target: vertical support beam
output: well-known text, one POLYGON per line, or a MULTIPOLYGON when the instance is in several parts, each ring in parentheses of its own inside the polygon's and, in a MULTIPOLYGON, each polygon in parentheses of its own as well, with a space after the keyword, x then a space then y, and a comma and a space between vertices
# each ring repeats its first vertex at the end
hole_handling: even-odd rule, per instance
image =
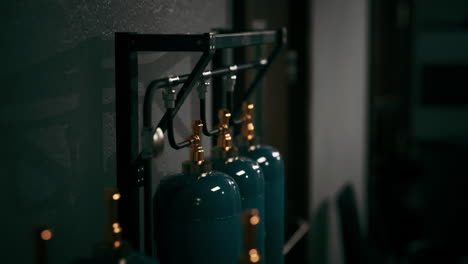
POLYGON ((153 159, 151 158, 144 161, 144 209, 143 207, 144 213, 144 249, 145 255, 150 256, 154 256, 153 248, 153 237, 154 231, 153 226, 154 222, 153 213, 153 207, 152 198, 153 200, 152 184, 153 170, 152 165, 153 159))
POLYGON ((139 191, 137 185, 137 176, 131 165, 138 155, 139 150, 138 105, 138 64, 136 51, 132 51, 132 33, 116 33, 115 37, 116 105, 116 118, 117 170, 117 187, 122 196, 119 205, 119 218, 121 223, 123 239, 128 240, 136 250, 140 249, 139 191))

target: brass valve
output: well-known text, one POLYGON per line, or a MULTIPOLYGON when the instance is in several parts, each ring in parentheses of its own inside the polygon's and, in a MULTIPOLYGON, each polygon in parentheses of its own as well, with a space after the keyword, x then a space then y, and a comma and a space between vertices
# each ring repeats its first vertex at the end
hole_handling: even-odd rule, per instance
POLYGON ((241 118, 243 121, 241 131, 241 136, 245 139, 249 141, 253 140, 255 137, 255 129, 253 121, 253 118, 254 104, 250 103, 244 102, 242 108, 243 108, 243 112, 241 116, 241 118))
POLYGON ((202 121, 200 120, 193 120, 192 123, 192 127, 193 135, 189 138, 191 150, 190 155, 190 160, 194 162, 198 165, 200 165, 205 161, 204 156, 204 150, 201 143, 201 136, 203 125, 202 121))
POLYGON ((220 110, 218 114, 219 120, 219 132, 217 140, 217 146, 227 152, 228 151, 233 147, 232 142, 232 138, 230 133, 229 124, 229 120, 231 116, 231 113, 224 109, 220 110))
POLYGON ((201 120, 192 120, 192 127, 193 135, 188 138, 188 140, 190 143, 191 150, 190 151, 190 159, 182 163, 182 168, 183 172, 189 174, 194 174, 198 175, 210 172, 211 170, 211 163, 204 159, 204 150, 201 143, 202 133, 203 124, 201 120))

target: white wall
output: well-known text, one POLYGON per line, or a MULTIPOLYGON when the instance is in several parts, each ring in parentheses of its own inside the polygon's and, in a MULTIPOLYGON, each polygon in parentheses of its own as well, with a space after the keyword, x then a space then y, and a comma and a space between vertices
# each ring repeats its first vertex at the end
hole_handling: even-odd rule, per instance
POLYGON ((310 35, 312 45, 310 82, 312 86, 310 111, 311 139, 310 194, 310 210, 313 220, 318 208, 324 201, 328 201, 327 220, 327 226, 315 226, 312 231, 310 239, 316 244, 312 248, 324 252, 313 252, 313 263, 327 263, 334 264, 343 263, 342 246, 336 208, 336 197, 339 190, 345 183, 350 182, 354 185, 357 195, 358 205, 363 221, 365 178, 366 139, 367 57, 368 49, 367 44, 368 30, 368 23, 367 0, 314 0, 311 6, 312 31, 310 35), (318 235, 317 231, 325 233, 325 239, 318 239, 313 236, 318 235))

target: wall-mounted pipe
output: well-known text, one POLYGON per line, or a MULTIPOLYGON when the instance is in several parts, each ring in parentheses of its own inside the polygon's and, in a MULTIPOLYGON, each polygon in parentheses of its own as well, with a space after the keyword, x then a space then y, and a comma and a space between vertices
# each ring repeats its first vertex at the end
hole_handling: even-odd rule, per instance
MULTIPOLYGON (((182 88, 177 95, 174 102, 174 106, 171 111, 167 110, 163 118, 160 120, 156 129, 152 125, 153 115, 152 117, 153 103, 155 99, 156 91, 170 87, 173 87, 181 84, 185 84, 189 77, 189 73, 184 75, 172 76, 166 78, 154 80, 148 85, 145 93, 143 105, 143 126, 155 133, 157 128, 160 128, 163 132, 167 130, 173 121, 168 119, 170 115, 172 120, 180 108, 188 94, 185 96, 180 95, 183 91, 182 88), (184 98, 184 100, 177 100, 177 98, 184 98)), ((206 80, 211 77, 227 75, 239 72, 266 67, 269 63, 267 59, 261 59, 257 61, 240 65, 233 65, 210 71, 206 71, 202 73, 202 79, 206 80)), ((206 125, 206 98, 200 98, 200 109, 201 119, 204 125, 203 133, 208 136, 211 136, 220 132, 216 129, 209 131, 206 125)), ((173 127, 168 133, 168 137, 171 147, 178 149, 186 147, 187 142, 177 143, 174 136, 173 127)), ((238 124, 242 122, 242 120, 238 120, 234 122, 238 124)))

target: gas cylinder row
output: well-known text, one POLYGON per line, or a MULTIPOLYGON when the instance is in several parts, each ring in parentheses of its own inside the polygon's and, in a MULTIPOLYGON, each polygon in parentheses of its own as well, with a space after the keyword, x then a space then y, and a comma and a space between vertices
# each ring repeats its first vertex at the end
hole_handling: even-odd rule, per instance
POLYGON ((203 123, 200 119, 192 122, 193 133, 189 138, 190 158, 182 164, 182 172, 177 174, 164 177, 159 184, 154 197, 155 240, 158 260, 163 264, 185 264, 189 263, 202 264, 215 263, 219 264, 250 263, 283 264, 282 250, 284 241, 284 164, 279 152, 271 146, 260 144, 255 134, 253 119, 254 104, 244 103, 241 118, 241 133, 235 140, 236 148, 229 124, 231 114, 226 110, 220 110, 217 140, 217 145, 212 149, 211 158, 207 159, 201 144, 203 123), (241 238, 247 225, 241 225, 241 214, 255 209, 259 216, 248 218, 255 227, 255 238, 251 241, 241 238))

